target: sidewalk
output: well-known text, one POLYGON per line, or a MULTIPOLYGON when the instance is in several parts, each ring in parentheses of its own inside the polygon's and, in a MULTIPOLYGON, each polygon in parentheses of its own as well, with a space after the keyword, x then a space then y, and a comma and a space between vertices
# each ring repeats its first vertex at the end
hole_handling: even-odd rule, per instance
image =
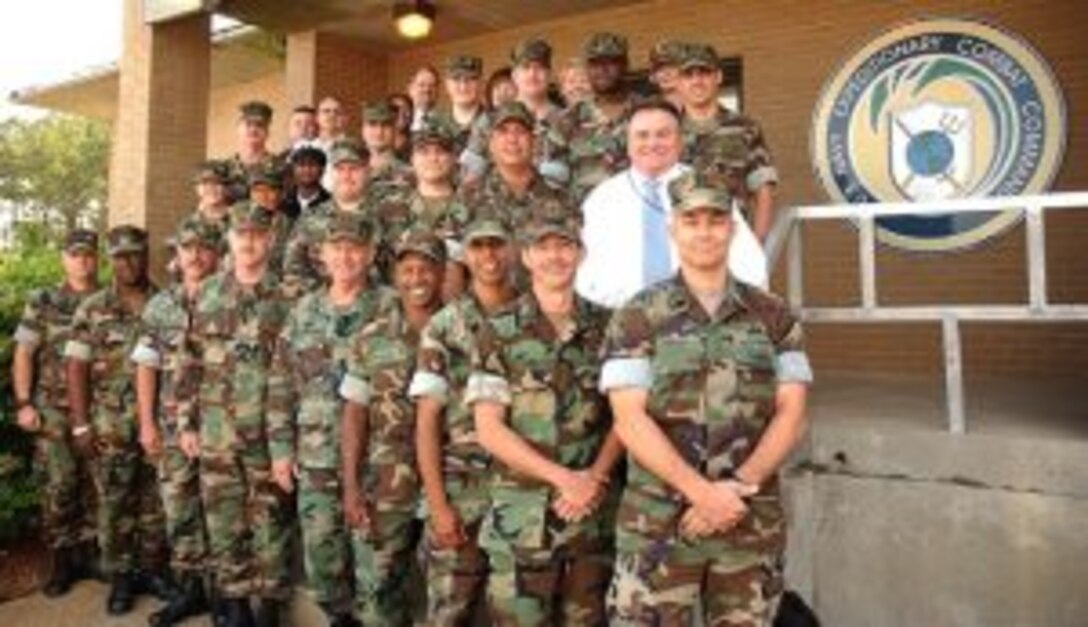
MULTIPOLYGON (((39 593, 0 604, 0 625, 15 627, 146 627, 148 616, 161 606, 161 602, 152 597, 140 597, 133 612, 122 617, 114 617, 107 615, 105 607, 109 587, 102 583, 86 581, 78 584, 66 595, 58 599, 49 599, 39 593)), ((323 627, 326 623, 319 609, 302 595, 298 594, 292 608, 291 626, 300 627, 323 627)), ((183 624, 187 627, 211 625, 208 614, 188 620, 183 624)))

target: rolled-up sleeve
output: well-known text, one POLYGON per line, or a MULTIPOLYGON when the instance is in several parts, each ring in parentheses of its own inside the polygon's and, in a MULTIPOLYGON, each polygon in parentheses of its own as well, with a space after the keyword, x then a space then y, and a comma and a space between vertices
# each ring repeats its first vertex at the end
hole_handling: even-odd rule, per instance
POLYGON ((512 393, 509 383, 504 377, 484 372, 476 371, 471 374, 467 381, 465 395, 465 404, 470 405, 480 401, 493 402, 508 405, 512 403, 512 393))
POLYGON ((367 381, 352 374, 346 374, 343 379, 338 391, 343 399, 365 406, 369 404, 372 392, 371 387, 367 381))
POLYGON ((640 357, 634 358, 616 358, 605 361, 602 367, 599 384, 599 388, 603 393, 614 389, 631 388, 651 389, 653 382, 652 367, 649 359, 640 357))

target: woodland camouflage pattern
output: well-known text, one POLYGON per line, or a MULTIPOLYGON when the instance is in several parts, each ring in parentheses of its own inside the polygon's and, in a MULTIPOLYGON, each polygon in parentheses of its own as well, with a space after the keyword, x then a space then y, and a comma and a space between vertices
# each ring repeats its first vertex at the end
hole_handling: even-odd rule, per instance
MULTIPOLYGON (((651 363, 652 379, 647 410, 686 462, 711 480, 726 479, 750 455, 775 412, 776 362, 780 354, 803 350, 802 327, 782 301, 756 288, 733 282, 718 312, 711 318, 678 276, 643 292, 615 314, 610 324, 604 353, 607 359, 646 359, 651 363)), ((693 541, 680 537, 677 525, 686 507, 683 496, 629 457, 626 488, 621 501, 617 529, 617 573, 608 599, 613 620, 619 624, 688 624, 702 589, 708 624, 761 625, 770 617, 782 588, 778 560, 784 548, 785 522, 775 481, 768 483, 749 501, 750 513, 730 532, 693 541)))

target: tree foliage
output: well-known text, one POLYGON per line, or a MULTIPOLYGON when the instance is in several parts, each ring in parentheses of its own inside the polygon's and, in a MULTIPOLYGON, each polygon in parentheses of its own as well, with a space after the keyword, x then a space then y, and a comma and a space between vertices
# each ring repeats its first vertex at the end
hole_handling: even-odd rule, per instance
POLYGON ((17 220, 34 222, 46 226, 54 239, 74 226, 84 226, 100 230, 106 200, 110 134, 109 127, 104 122, 71 116, 51 115, 37 120, 11 119, 0 121, 0 203, 15 207, 17 220))

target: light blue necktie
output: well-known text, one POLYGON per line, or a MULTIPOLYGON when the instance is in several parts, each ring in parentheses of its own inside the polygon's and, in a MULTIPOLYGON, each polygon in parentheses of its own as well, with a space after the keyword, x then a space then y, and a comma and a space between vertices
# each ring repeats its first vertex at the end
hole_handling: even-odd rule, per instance
POLYGON ((670 254, 666 212, 659 193, 661 182, 653 179, 643 179, 639 184, 642 203, 643 223, 642 237, 643 239, 642 282, 645 287, 669 277, 671 273, 670 254))

